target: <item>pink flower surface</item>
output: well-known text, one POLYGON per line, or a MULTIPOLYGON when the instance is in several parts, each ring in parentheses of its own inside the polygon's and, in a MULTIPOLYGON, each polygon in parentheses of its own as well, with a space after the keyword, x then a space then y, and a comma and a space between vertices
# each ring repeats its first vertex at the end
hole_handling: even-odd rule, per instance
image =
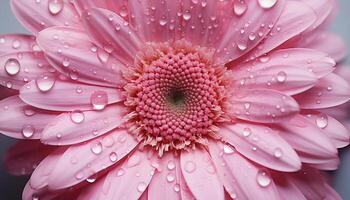
POLYGON ((87 0, 11 0, 11 6, 16 17, 33 35, 0 35, 0 80, 2 96, 8 97, 0 101, 0 133, 22 140, 11 148, 6 156, 6 166, 13 175, 32 175, 23 191, 23 199, 101 200, 132 199, 210 199, 327 200, 342 199, 331 187, 327 175, 322 170, 337 170, 339 161, 337 149, 348 145, 350 136, 345 124, 347 102, 350 98, 350 88, 347 80, 350 75, 349 68, 336 66, 346 55, 345 47, 338 35, 327 32, 325 28, 334 14, 336 0, 87 0))

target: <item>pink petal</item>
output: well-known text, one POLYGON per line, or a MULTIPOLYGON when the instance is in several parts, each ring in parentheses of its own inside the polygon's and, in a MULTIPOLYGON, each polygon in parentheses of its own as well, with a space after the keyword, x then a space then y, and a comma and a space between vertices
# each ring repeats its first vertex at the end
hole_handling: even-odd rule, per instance
POLYGON ((346 44, 344 40, 338 34, 321 31, 318 31, 310 35, 305 36, 303 40, 300 41, 299 47, 314 49, 328 54, 334 59, 338 62, 345 58, 345 57, 347 53, 347 49, 345 45, 346 44))
POLYGON ((302 159, 303 155, 301 154, 312 155, 321 159, 332 159, 337 156, 337 150, 328 137, 316 126, 314 122, 310 122, 306 117, 299 115, 291 120, 282 124, 282 129, 279 130, 279 134, 297 151, 302 159))
POLYGON ((338 156, 327 158, 320 156, 311 155, 306 153, 299 152, 299 155, 302 162, 307 164, 307 165, 316 169, 322 170, 326 170, 331 171, 329 170, 334 170, 338 169, 338 168, 340 161, 338 156))
POLYGON ((75 7, 81 15, 85 10, 86 10, 90 8, 101 8, 108 9, 115 12, 115 13, 119 13, 122 16, 126 16, 128 15, 127 2, 123 0, 112 0, 114 1, 108 0, 76 0, 73 2, 75 7))
POLYGON ((98 185, 94 186, 92 190, 87 189, 87 194, 83 194, 79 199, 83 200, 88 199, 104 200, 109 199, 139 199, 143 193, 144 193, 152 178, 152 174, 153 174, 155 170, 151 162, 147 157, 146 153, 137 151, 130 155, 128 159, 120 165, 108 173, 105 179, 103 179, 97 183, 98 185))
POLYGON ((57 163, 56 168, 52 172, 49 179, 48 186, 51 190, 54 189, 54 190, 66 188, 73 186, 89 178, 104 169, 113 165, 127 155, 131 151, 134 149, 137 143, 132 136, 128 134, 126 130, 116 130, 101 138, 96 139, 85 144, 81 144, 76 146, 71 146, 64 154, 57 163))
POLYGON ((235 149, 243 155, 253 161, 267 167, 275 170, 288 172, 297 171, 301 168, 301 164, 300 160, 298 156, 291 146, 284 140, 280 137, 276 131, 274 131, 268 127, 240 122, 234 124, 228 124, 222 127, 219 132, 220 136, 222 136, 224 141, 228 142, 235 147, 235 149))
POLYGON ((5 66, 0 69, 0 84, 5 87, 18 90, 24 85, 28 82, 34 80, 41 75, 48 74, 46 75, 56 76, 55 70, 49 65, 45 59, 44 54, 40 52, 13 52, 13 53, 1 55, 0 58, 0 66, 5 66))
POLYGON ((187 152, 182 152, 180 157, 181 167, 182 172, 186 182, 190 190, 196 199, 202 200, 207 199, 224 199, 224 192, 223 187, 217 175, 216 170, 214 166, 208 153, 204 149, 197 148, 196 150, 187 152))
POLYGON ((161 171, 155 173, 149 186, 148 187, 148 199, 158 199, 177 200, 181 200, 181 195, 182 191, 180 186, 181 180, 181 168, 179 158, 175 157, 173 153, 167 153, 160 159, 160 163, 161 171))
MULTIPOLYGON (((229 27, 222 39, 217 51, 217 54, 220 58, 219 63, 227 63, 236 59, 240 57, 252 49, 256 47, 259 42, 269 33, 272 27, 277 21, 281 14, 285 6, 285 0, 279 0, 272 8, 266 9, 259 5, 258 1, 245 1, 247 9, 243 14, 239 16, 235 15, 235 12, 232 12, 232 18, 229 23, 229 27), (248 39, 253 38, 255 39, 248 39)), ((226 8, 229 9, 233 8, 226 8)))
POLYGON ((49 110, 71 111, 78 110, 93 110, 93 103, 92 101, 95 95, 99 93, 107 98, 107 104, 110 104, 122 101, 121 91, 117 89, 112 88, 108 88, 96 86, 86 85, 77 83, 67 82, 59 80, 54 81, 54 82, 50 80, 50 86, 53 82, 52 88, 48 92, 43 92, 40 88, 41 81, 33 81, 25 85, 20 91, 20 98, 25 102, 36 107, 49 110))
POLYGON ((11 0, 11 4, 12 10, 19 21, 31 32, 35 34, 44 29, 53 26, 63 26, 80 27, 79 17, 76 12, 74 7, 70 3, 69 1, 58 0, 57 2, 48 0, 42 0, 39 2, 35 1, 21 0, 11 0))
POLYGON ((290 179, 289 177, 279 173, 276 173, 272 175, 277 189, 281 197, 281 199, 296 200, 307 200, 303 194, 290 179))
POLYGON ((86 83, 112 87, 121 86, 123 82, 122 75, 120 69, 124 67, 119 62, 109 55, 105 50, 97 48, 92 42, 90 38, 85 33, 85 31, 64 27, 54 27, 43 30, 39 34, 37 40, 39 45, 45 52, 51 64, 59 71, 71 79, 86 83))
POLYGON ((117 104, 109 106, 102 111, 87 111, 83 112, 84 119, 81 123, 77 123, 73 121, 71 117, 73 115, 70 113, 64 113, 60 115, 45 128, 42 134, 41 141, 46 144, 55 145, 69 145, 83 142, 104 134, 119 126, 124 122, 123 118, 126 114, 126 110, 124 109, 124 105, 117 104))
POLYGON ((262 196, 265 199, 274 200, 278 200, 280 199, 274 183, 270 176, 268 171, 265 168, 257 166, 253 164, 238 153, 237 153, 232 149, 227 150, 227 148, 231 148, 219 142, 210 141, 209 148, 210 154, 215 165, 220 179, 223 183, 226 190, 233 200, 234 198, 241 199, 261 199, 262 196), (263 186, 259 185, 263 183, 263 186))
POLYGON ((14 146, 13 144, 6 153, 5 157, 5 161, 6 167, 9 173, 16 176, 25 175, 30 175, 38 164, 48 155, 52 152, 52 148, 45 146, 38 141, 19 141, 14 146))
POLYGON ((326 195, 324 199, 325 200, 342 200, 342 198, 340 196, 330 185, 326 184, 325 185, 326 190, 325 195, 326 195))
POLYGON ((332 73, 319 80, 317 84, 311 89, 301 94, 299 94, 294 97, 298 102, 301 108, 306 109, 316 109, 332 107, 340 105, 347 102, 350 98, 350 88, 348 82, 343 79, 337 75, 332 73))
POLYGON ((232 68, 234 70, 236 69, 234 68, 243 69, 251 68, 253 64, 255 70, 261 69, 262 71, 265 67, 272 66, 292 66, 296 68, 301 68, 308 71, 312 72, 319 78, 326 76, 334 70, 335 61, 326 54, 321 52, 310 49, 294 48, 287 49, 277 50, 270 53, 266 56, 263 56, 254 60, 237 65, 239 66, 234 65, 232 68))
POLYGON ((296 115, 299 111, 299 107, 296 101, 291 97, 280 92, 272 90, 264 89, 259 89, 245 90, 238 91, 232 91, 233 95, 230 97, 229 101, 230 105, 228 109, 230 116, 237 117, 237 118, 251 121, 255 122, 270 123, 275 123, 283 121, 292 117, 296 115), (264 101, 260 100, 264 99, 264 101))
POLYGON ((316 16, 314 12, 310 7, 305 4, 301 2, 295 1, 287 1, 286 5, 280 17, 270 32, 259 45, 259 47, 254 49, 247 57, 253 56, 257 57, 266 53, 272 50, 282 44, 288 40, 301 33, 311 26, 316 20, 316 16))
POLYGON ((178 0, 167 1, 159 0, 155 0, 153 1, 127 1, 129 2, 128 6, 130 11, 131 21, 141 39, 146 42, 154 41, 158 42, 173 41, 175 38, 180 39, 181 37, 177 31, 181 21, 177 13, 181 13, 181 2, 178 0))
POLYGON ((6 54, 18 52, 29 51, 38 51, 40 50, 35 41, 35 37, 30 35, 20 34, 7 34, 5 35, 0 35, 0 55, 2 54, 6 54))
POLYGON ((13 96, 18 95, 18 91, 17 90, 13 90, 6 87, 4 87, 0 85, 0 89, 1 91, 0 96, 0 100, 2 100, 9 97, 13 96))
POLYGON ((40 199, 45 200, 51 200, 58 196, 58 193, 53 193, 46 190, 36 190, 32 188, 31 187, 28 181, 24 188, 22 195, 22 200, 32 200, 39 197, 40 195, 40 199))
POLYGON ((139 39, 134 31, 122 17, 108 10, 104 9, 93 8, 86 11, 82 17, 84 25, 90 36, 96 40, 97 44, 106 49, 111 49, 112 53, 118 60, 127 65, 133 64, 135 56, 140 49, 141 43, 139 39))
POLYGON ((25 103, 18 98, 18 96, 13 96, 8 98, 1 101, 0 102, 1 115, 0 122, 0 132, 5 135, 15 138, 20 139, 38 139, 41 137, 42 131, 47 124, 53 120, 54 120, 58 113, 54 113, 37 109, 25 103))
POLYGON ((319 128, 330 138, 332 142, 337 148, 341 148, 345 147, 349 144, 350 140, 350 133, 348 129, 341 123, 332 117, 328 115, 322 113, 314 112, 316 113, 311 113, 305 112, 304 115, 306 115, 308 120, 313 123, 319 128))
MULTIPOLYGON (((253 66, 249 68, 249 72, 247 74, 247 68, 238 66, 232 69, 232 77, 233 83, 237 88, 248 89, 271 89, 279 91, 289 95, 294 95, 305 91, 311 88, 317 82, 317 78, 314 73, 302 68, 293 66, 277 65, 266 63, 265 67, 256 66, 252 65, 253 66)), ((262 57, 261 60, 266 59, 265 57, 262 57)))
POLYGON ((336 1, 334 0, 300 0, 304 3, 309 6, 313 9, 317 16, 317 19, 309 29, 309 31, 313 30, 319 26, 323 23, 324 23, 326 19, 327 19, 334 9, 336 5, 336 1))

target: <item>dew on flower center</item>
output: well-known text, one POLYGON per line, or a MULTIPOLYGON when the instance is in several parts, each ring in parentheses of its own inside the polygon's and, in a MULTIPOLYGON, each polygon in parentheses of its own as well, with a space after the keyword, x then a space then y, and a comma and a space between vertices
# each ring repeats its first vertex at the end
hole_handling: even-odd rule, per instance
POLYGON ((222 76, 224 69, 222 66, 212 66, 211 51, 198 47, 194 47, 185 41, 181 40, 171 46, 168 44, 150 44, 145 51, 147 54, 140 55, 139 66, 135 67, 134 71, 137 76, 129 78, 131 82, 126 85, 125 89, 128 93, 128 97, 125 103, 136 117, 131 125, 131 130, 147 145, 154 146, 161 153, 170 149, 182 149, 195 143, 200 143, 208 136, 215 134, 215 123, 221 119, 223 114, 222 101, 224 91, 225 83, 222 76))

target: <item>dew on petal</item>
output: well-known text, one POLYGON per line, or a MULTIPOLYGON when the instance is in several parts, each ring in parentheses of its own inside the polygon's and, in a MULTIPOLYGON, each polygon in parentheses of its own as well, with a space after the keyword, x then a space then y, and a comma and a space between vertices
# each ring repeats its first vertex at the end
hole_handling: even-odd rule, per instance
POLYGON ((21 68, 20 64, 18 60, 13 58, 11 58, 7 60, 4 66, 5 70, 7 74, 12 76, 16 75, 20 72, 20 68, 21 68))
POLYGON ((224 153, 226 154, 230 154, 234 153, 234 149, 230 146, 226 144, 225 144, 223 148, 224 153))
POLYGON ((285 82, 287 77, 287 75, 284 71, 280 71, 279 73, 278 71, 277 77, 277 81, 281 83, 285 82))
POLYGON ((239 16, 243 15, 246 11, 248 7, 245 1, 246 0, 235 0, 233 6, 233 10, 236 15, 239 16))
POLYGON ((326 128, 328 124, 328 119, 327 115, 323 114, 319 114, 316 118, 315 120, 316 122, 317 127, 321 128, 322 129, 326 128))
POLYGON ((256 177, 257 182, 259 186, 263 187, 267 187, 269 186, 271 182, 271 178, 270 178, 269 174, 268 174, 264 171, 263 170, 259 170, 256 177))
POLYGON ((102 91, 97 91, 93 92, 90 98, 90 101, 92 106, 94 110, 103 110, 106 106, 108 103, 108 96, 106 92, 102 91))
POLYGON ((175 179, 175 175, 174 174, 170 172, 169 174, 168 172, 167 179, 168 182, 173 182, 175 179))
POLYGON ((252 132, 250 128, 244 128, 243 133, 242 133, 244 137, 246 137, 250 136, 252 132))
POLYGON ((97 179, 97 174, 95 174, 86 179, 87 182, 90 183, 94 183, 97 179))
POLYGON ((83 122, 85 118, 85 116, 83 112, 79 110, 76 110, 70 113, 70 117, 72 121, 73 122, 78 124, 83 122))
POLYGON ((277 2, 277 0, 258 0, 259 5, 263 8, 268 9, 273 7, 277 2))
POLYGON ((137 187, 137 190, 140 192, 144 192, 145 191, 147 186, 145 182, 140 182, 137 187))
POLYGON ((171 161, 168 161, 167 167, 169 170, 173 170, 175 168, 175 164, 173 160, 169 160, 171 161))
POLYGON ((175 192, 179 192, 180 190, 180 185, 179 184, 175 184, 174 186, 174 190, 175 192))
POLYGON ((126 172, 122 169, 119 169, 117 172, 117 176, 123 176, 125 173, 126 172))
POLYGON ((18 40, 14 40, 12 44, 12 47, 15 49, 17 49, 21 47, 21 42, 18 40))
POLYGON ((41 76, 34 81, 36 81, 36 85, 38 89, 42 92, 47 92, 51 90, 54 86, 56 80, 55 79, 55 78, 50 76, 44 75, 45 76, 41 76))
POLYGON ((102 153, 102 145, 99 141, 98 143, 92 145, 91 150, 94 154, 98 155, 102 153))
POLYGON ((137 155, 133 155, 128 159, 127 163, 127 167, 133 167, 139 164, 141 160, 140 158, 141 157, 137 155))
POLYGON ((27 138, 31 138, 34 134, 35 130, 33 126, 31 125, 25 125, 22 130, 22 133, 23 137, 27 138))
POLYGON ((186 172, 191 173, 195 171, 196 169, 196 164, 192 161, 187 161, 185 164, 184 168, 186 172))
POLYGON ((53 15, 57 15, 59 13, 63 10, 64 4, 63 0, 49 0, 48 5, 49 12, 53 15))
POLYGON ((281 158, 283 155, 282 149, 278 148, 277 147, 274 151, 274 157, 279 158, 281 158))

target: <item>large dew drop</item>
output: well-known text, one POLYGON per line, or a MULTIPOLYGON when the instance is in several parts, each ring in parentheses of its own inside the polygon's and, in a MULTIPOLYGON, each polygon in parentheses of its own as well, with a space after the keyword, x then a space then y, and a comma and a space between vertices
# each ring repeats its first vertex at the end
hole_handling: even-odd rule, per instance
POLYGON ((23 137, 27 138, 31 138, 34 134, 35 130, 33 126, 29 125, 27 125, 23 127, 22 132, 23 137))
POLYGON ((257 174, 256 178, 258 185, 260 185, 262 187, 267 187, 269 186, 271 182, 271 177, 270 179, 269 173, 268 175, 265 171, 259 170, 257 174))
POLYGON ((42 76, 36 79, 36 84, 38 89, 42 92, 46 92, 50 91, 53 87, 55 83, 55 78, 48 76, 44 75, 46 76, 42 76))
POLYGON ((108 96, 106 92, 102 91, 97 91, 91 94, 90 101, 92 106, 94 110, 103 110, 106 106, 108 103, 108 96))
POLYGON ((85 117, 84 113, 81 111, 78 110, 74 111, 70 113, 70 117, 72 121, 73 122, 77 124, 82 123, 84 121, 85 117))
POLYGON ((20 70, 20 64, 18 60, 13 58, 11 58, 7 60, 4 66, 4 68, 7 74, 13 76, 18 74, 20 70))
POLYGON ((48 5, 49 12, 53 15, 56 15, 62 11, 64 4, 63 0, 49 0, 48 5))
POLYGON ((245 1, 246 0, 235 0, 234 2, 233 9, 234 13, 238 16, 239 16, 243 15, 246 11, 248 7, 245 1))
POLYGON ((277 0, 258 0, 259 5, 263 8, 268 9, 273 7, 277 2, 277 0))

